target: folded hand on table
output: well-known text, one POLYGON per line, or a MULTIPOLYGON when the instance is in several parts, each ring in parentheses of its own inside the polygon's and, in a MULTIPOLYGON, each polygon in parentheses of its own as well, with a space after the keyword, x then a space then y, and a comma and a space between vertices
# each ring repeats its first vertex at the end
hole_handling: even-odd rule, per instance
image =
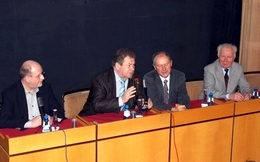
POLYGON ((176 104, 175 107, 170 108, 172 109, 170 110, 175 112, 176 111, 182 111, 187 110, 186 106, 184 105, 176 104))

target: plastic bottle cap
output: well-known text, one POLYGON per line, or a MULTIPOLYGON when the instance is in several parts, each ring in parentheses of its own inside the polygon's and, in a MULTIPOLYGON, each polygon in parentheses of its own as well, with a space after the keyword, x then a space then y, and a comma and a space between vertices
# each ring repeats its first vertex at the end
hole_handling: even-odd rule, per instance
POLYGON ((129 109, 129 105, 125 105, 125 109, 129 109))

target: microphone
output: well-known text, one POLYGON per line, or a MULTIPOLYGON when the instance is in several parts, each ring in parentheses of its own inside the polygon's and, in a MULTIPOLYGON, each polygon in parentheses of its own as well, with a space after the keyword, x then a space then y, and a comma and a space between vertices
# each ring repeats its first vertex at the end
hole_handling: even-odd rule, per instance
POLYGON ((139 82, 139 78, 134 78, 133 81, 133 85, 136 89, 136 94, 138 95, 139 82))
POLYGON ((42 120, 42 126, 44 123, 44 118, 45 114, 44 105, 42 99, 42 97, 39 97, 37 98, 39 110, 42 120))
POLYGON ((146 84, 144 78, 143 80, 143 84, 144 98, 144 109, 146 109, 147 111, 148 107, 148 100, 147 89, 146 84))

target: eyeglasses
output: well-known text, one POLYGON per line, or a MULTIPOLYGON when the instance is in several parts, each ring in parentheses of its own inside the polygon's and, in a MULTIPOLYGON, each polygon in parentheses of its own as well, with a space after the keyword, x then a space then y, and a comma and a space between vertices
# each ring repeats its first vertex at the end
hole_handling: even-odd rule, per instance
POLYGON ((45 77, 45 72, 43 70, 43 72, 39 74, 36 76, 30 76, 32 77, 36 77, 34 78, 40 79, 41 76, 45 77))

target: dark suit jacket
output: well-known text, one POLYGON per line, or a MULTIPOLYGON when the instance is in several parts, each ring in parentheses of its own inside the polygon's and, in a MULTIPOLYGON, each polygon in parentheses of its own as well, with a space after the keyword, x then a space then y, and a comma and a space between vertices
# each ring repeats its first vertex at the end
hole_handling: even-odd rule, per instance
MULTIPOLYGON (((82 111, 78 114, 81 116, 92 115, 98 113, 119 112, 120 110, 119 104, 118 101, 118 97, 116 97, 116 84, 114 70, 112 67, 106 71, 99 74, 94 77, 93 77, 90 90, 90 93, 88 97, 87 101, 84 106, 82 111)), ((135 72, 132 78, 128 80, 128 88, 134 85, 137 89, 137 93, 135 97, 131 99, 126 103, 130 108, 134 108, 137 102, 137 98, 138 96, 143 94, 143 90, 142 81, 139 74, 135 72)))
MULTIPOLYGON (((187 93, 186 86, 186 81, 185 74, 181 72, 174 69, 172 69, 170 75, 169 99, 169 103, 173 104, 174 103, 178 103, 184 105, 188 108, 190 107, 190 99, 187 93)), ((163 85, 161 80, 157 72, 158 71, 153 70, 144 75, 144 79, 146 83, 147 88, 148 96, 152 101, 154 107, 160 110, 170 110, 172 107, 172 105, 167 105, 169 104, 164 103, 163 85)))
MULTIPOLYGON (((23 86, 20 80, 15 83, 6 89, 2 92, 2 108, 0 112, 0 128, 15 128, 24 129, 24 124, 29 120, 28 117, 28 110, 26 98, 23 86)), ((52 116, 53 110, 55 108, 57 108, 58 112, 58 117, 60 118, 64 118, 64 111, 56 99, 54 95, 51 87, 49 83, 43 82, 43 86, 39 87, 39 91, 37 92, 37 96, 42 98, 44 106, 45 113, 51 116, 52 116)))

